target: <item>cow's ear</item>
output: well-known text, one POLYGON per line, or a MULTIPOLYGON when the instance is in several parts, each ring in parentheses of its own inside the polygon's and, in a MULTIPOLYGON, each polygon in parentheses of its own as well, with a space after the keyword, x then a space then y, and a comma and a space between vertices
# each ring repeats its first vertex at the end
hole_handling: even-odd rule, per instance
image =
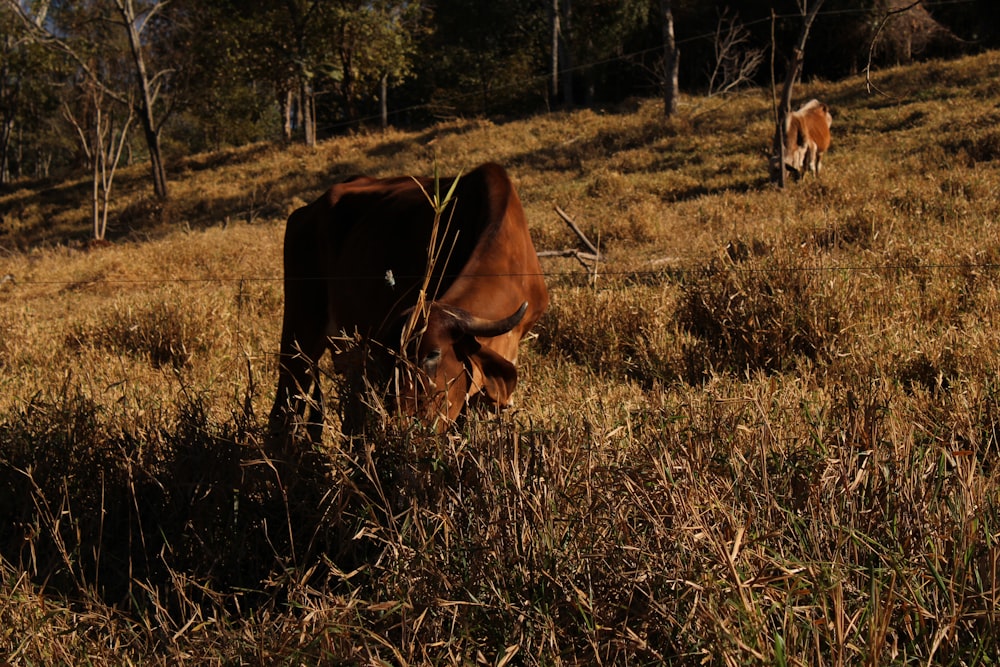
POLYGON ((479 387, 491 401, 501 406, 508 406, 517 382, 517 373, 516 368, 510 361, 491 349, 480 346, 468 356, 471 369, 473 387, 479 387))

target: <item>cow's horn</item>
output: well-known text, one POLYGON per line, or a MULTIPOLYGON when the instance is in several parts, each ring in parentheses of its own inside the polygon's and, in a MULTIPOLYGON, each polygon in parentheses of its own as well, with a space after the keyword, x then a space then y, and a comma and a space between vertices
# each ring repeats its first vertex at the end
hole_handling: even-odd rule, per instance
POLYGON ((455 317, 460 329, 466 334, 481 337, 492 337, 501 335, 510 331, 522 321, 529 303, 525 301, 521 305, 518 310, 509 316, 498 320, 492 320, 479 317, 458 308, 449 308, 450 313, 455 317))

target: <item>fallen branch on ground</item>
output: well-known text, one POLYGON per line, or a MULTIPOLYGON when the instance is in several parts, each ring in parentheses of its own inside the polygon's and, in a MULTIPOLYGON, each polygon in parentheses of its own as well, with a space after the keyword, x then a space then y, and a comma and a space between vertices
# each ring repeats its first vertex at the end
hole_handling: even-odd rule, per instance
POLYGON ((591 254, 595 255, 600 260, 600 253, 598 249, 586 236, 580 229, 569 215, 557 205, 554 208, 556 212, 567 224, 585 246, 591 254))

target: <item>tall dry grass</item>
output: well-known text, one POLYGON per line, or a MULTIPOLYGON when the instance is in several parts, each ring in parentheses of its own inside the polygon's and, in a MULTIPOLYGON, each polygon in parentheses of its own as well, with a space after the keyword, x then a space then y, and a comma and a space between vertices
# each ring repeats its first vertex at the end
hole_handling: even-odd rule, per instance
POLYGON ((0 651, 10 664, 338 664, 994 664, 998 647, 998 425, 1000 421, 1000 164, 997 154, 1000 54, 880 72, 877 81, 893 98, 866 94, 861 79, 804 87, 834 109, 834 144, 822 176, 777 192, 766 184, 770 104, 760 92, 710 101, 688 97, 677 120, 662 121, 655 100, 618 110, 566 112, 518 122, 458 121, 421 131, 345 137, 311 149, 260 146, 175 161, 172 203, 151 205, 139 170, 123 179, 109 246, 87 247, 79 185, 2 193, 5 256, 0 296, 0 599, 0 651), (566 259, 545 260, 553 305, 522 352, 517 408, 500 416, 476 411, 455 431, 438 437, 396 422, 373 423, 364 439, 348 441, 337 435, 335 378, 328 378, 333 414, 322 444, 293 462, 268 459, 260 445, 276 372, 282 218, 340 175, 456 172, 488 159, 505 163, 519 187, 538 248, 562 248, 575 242, 551 207, 567 209, 608 257, 592 277, 566 259))

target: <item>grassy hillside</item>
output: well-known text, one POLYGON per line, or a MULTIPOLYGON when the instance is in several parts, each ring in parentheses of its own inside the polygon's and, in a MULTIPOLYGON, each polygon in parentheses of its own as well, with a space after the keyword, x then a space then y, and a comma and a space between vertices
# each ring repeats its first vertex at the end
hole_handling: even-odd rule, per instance
POLYGON ((0 620, 0 656, 12 664, 578 664, 994 664, 1000 649, 1000 468, 1000 52, 976 57, 879 72, 875 81, 885 94, 868 94, 861 79, 801 86, 797 98, 818 97, 832 107, 834 142, 822 175, 779 191, 767 183, 765 150, 771 142, 770 101, 762 91, 719 99, 685 98, 678 118, 664 122, 655 100, 511 122, 457 121, 425 130, 338 138, 313 149, 264 145, 172 160, 170 203, 154 204, 142 164, 122 171, 107 245, 90 246, 86 182, 0 191, 0 387, 0 620), (571 259, 544 259, 553 305, 523 349, 517 408, 500 416, 479 412, 446 437, 428 436, 390 421, 375 425, 364 443, 344 442, 333 414, 322 447, 295 465, 264 458, 260 445, 273 388, 281 302, 281 239, 285 216, 343 175, 456 173, 488 159, 505 164, 519 189, 538 249, 560 249, 576 243, 552 208, 563 207, 607 255, 594 278, 571 259))

